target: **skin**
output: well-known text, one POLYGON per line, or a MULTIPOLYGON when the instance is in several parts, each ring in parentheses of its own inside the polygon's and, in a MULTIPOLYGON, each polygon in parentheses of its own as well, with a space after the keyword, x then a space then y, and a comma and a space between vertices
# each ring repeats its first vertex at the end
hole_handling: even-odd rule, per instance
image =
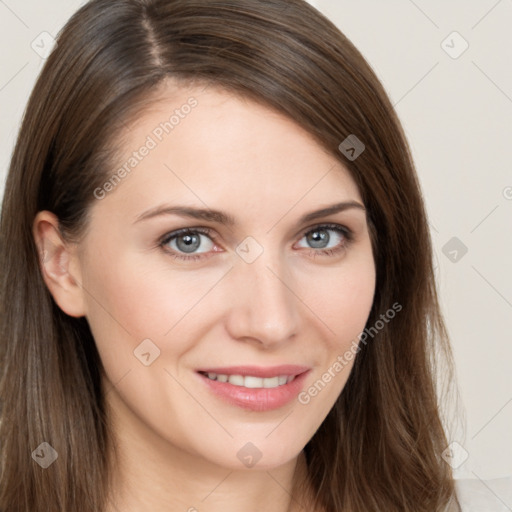
MULTIPOLYGON (((92 201, 89 230, 81 241, 71 244, 58 236, 58 221, 51 212, 39 212, 34 223, 34 238, 45 258, 42 262, 43 278, 60 308, 71 316, 88 318, 105 370, 104 383, 109 414, 115 434, 119 463, 115 465, 110 511, 258 511, 279 512, 300 510, 308 495, 307 486, 296 487, 300 475, 305 475, 303 449, 325 418, 344 386, 353 365, 353 359, 306 405, 294 400, 276 411, 254 412, 232 405, 212 394, 194 370, 206 366, 302 364, 311 368, 303 389, 314 384, 353 343, 366 325, 375 290, 375 269, 365 211, 354 207, 305 223, 299 221, 303 215, 343 201, 362 201, 357 187, 346 169, 295 122, 264 106, 210 87, 204 90, 167 83, 151 106, 122 136, 123 155, 118 159, 120 167, 170 113, 193 96, 199 103, 104 199, 92 201), (210 227, 213 241, 204 235, 198 250, 199 260, 181 260, 171 256, 177 240, 160 248, 159 239, 179 228, 210 227), (222 210, 235 218, 232 226, 170 214, 135 222, 141 214, 163 204, 222 210), (323 222, 345 226, 353 232, 353 241, 331 256, 324 254, 305 235, 323 222), (134 356, 134 350, 147 338, 159 348, 161 354, 147 367, 134 356), (236 455, 250 441, 263 455, 254 467, 246 468, 236 455), (260 246, 264 251, 250 264, 235 251, 249 235, 259 244, 248 248, 252 256, 260 246)), ((330 237, 328 248, 342 245, 345 237, 330 230, 320 232, 330 237)))

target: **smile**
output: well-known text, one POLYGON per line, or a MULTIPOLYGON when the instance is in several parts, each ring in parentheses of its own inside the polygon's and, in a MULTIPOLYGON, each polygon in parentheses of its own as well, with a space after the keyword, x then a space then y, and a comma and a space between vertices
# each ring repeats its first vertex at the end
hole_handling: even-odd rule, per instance
POLYGON ((310 367, 299 365, 281 365, 273 367, 239 366, 216 368, 204 368, 196 370, 197 374, 213 395, 224 402, 239 408, 260 412, 278 409, 292 402, 303 388, 306 377, 310 372, 310 367))

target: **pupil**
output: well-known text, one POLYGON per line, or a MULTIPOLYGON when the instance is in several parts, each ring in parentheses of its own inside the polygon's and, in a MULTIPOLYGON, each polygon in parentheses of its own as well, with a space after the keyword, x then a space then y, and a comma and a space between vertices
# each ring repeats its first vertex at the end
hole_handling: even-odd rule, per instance
POLYGON ((308 235, 308 241, 312 247, 317 248, 323 248, 328 244, 329 240, 329 234, 324 230, 322 231, 315 231, 308 235))
POLYGON ((200 236, 187 234, 177 238, 176 243, 180 251, 187 252, 193 252, 199 247, 200 241, 200 236))

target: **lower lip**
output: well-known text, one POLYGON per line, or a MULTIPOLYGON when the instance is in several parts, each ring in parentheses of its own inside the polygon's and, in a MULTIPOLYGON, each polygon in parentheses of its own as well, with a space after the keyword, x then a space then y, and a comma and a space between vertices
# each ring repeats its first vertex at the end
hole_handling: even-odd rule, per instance
POLYGON ((198 374, 206 384, 212 392, 230 404, 249 410, 263 412, 278 409, 291 402, 299 394, 303 387, 305 378, 309 371, 296 376, 293 381, 275 388, 247 388, 213 380, 199 373, 198 374))

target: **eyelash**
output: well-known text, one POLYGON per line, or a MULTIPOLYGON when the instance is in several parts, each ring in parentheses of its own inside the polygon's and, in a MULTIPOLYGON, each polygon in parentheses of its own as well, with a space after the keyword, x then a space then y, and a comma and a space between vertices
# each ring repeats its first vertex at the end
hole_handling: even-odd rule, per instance
MULTIPOLYGON (((190 254, 186 256, 173 250, 169 250, 165 246, 175 239, 183 235, 192 234, 201 234, 209 237, 215 244, 215 238, 210 228, 185 228, 177 230, 167 234, 159 241, 159 245, 165 253, 176 259, 187 261, 195 261, 209 257, 211 253, 190 254)), ((347 248, 353 242, 353 233, 349 228, 336 224, 321 224, 309 229, 303 233, 300 239, 315 231, 328 230, 335 231, 344 237, 343 241, 339 245, 334 248, 326 249, 318 249, 310 248, 309 256, 314 258, 319 255, 322 256, 332 257, 336 255, 341 251, 347 248)))

